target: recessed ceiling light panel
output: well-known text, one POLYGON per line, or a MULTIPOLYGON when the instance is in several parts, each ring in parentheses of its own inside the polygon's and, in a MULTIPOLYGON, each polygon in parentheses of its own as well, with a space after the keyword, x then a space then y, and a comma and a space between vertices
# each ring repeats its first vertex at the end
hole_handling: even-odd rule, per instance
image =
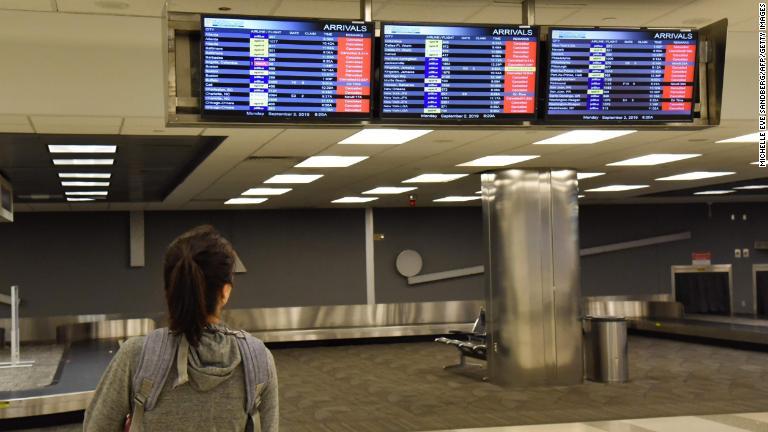
POLYGON ((430 173, 428 174, 422 174, 418 176, 403 181, 403 183, 443 183, 452 181, 461 178, 465 177, 469 174, 446 174, 430 173))
POLYGON ((109 191, 67 191, 64 193, 68 196, 107 196, 108 192, 109 191))
POLYGON ((62 186, 65 187, 109 187, 110 182, 95 181, 62 181, 62 186))
POLYGON ((48 145, 49 152, 52 153, 115 153, 117 146, 113 145, 48 145))
POLYGON ((435 202, 465 202, 469 201, 478 200, 482 198, 479 196, 447 196, 445 197, 433 200, 435 202))
POLYGON ((54 165, 61 166, 89 165, 114 165, 114 159, 53 159, 54 165))
POLYGON ((332 201, 332 203, 346 203, 350 204, 355 203, 365 203, 373 201, 378 199, 378 197, 344 197, 332 201))
POLYGON ((244 196, 272 196, 281 195, 286 193, 292 190, 291 188, 264 188, 259 187, 255 188, 251 188, 241 194, 244 196))
POLYGON ((745 186, 741 186, 735 187, 732 189, 743 190, 755 190, 768 189, 768 185, 749 185, 745 186))
POLYGON ((412 191, 417 189, 417 187, 378 187, 373 189, 363 192, 363 194, 377 195, 382 194, 398 194, 412 191))
POLYGON ((276 175, 265 181, 264 183, 287 184, 303 184, 310 183, 322 177, 322 174, 279 174, 281 175, 276 175))
POLYGON ((733 193, 736 192, 733 190, 711 190, 707 191, 695 192, 694 195, 721 195, 733 193))
POLYGON ((368 156, 313 156, 296 165, 297 168, 318 168, 341 167, 348 167, 358 163, 368 158, 368 156))
POLYGON ((228 200, 223 204, 228 205, 253 205, 262 203, 268 200, 265 198, 249 198, 240 197, 234 198, 228 200))
POLYGON ((716 141, 716 143, 757 143, 759 140, 759 133, 757 132, 755 133, 739 136, 733 138, 716 141))
POLYGON ((59 178, 64 179, 111 179, 111 173, 59 173, 59 178))
POLYGON ((432 132, 432 130, 420 129, 402 129, 376 128, 374 129, 364 129, 341 141, 337 144, 361 144, 382 145, 391 144, 393 145, 402 144, 432 132))
POLYGON ((568 132, 543 140, 532 143, 535 144, 561 144, 565 145, 574 144, 591 144, 619 137, 637 132, 636 130, 588 130, 575 130, 568 132))
POLYGON ((633 190, 650 187, 647 185, 608 185, 610 186, 605 186, 591 189, 587 189, 586 192, 617 192, 633 190))
POLYGON ((540 157, 539 155, 494 155, 483 157, 457 165, 458 166, 494 167, 506 166, 534 159, 540 157))
POLYGON ((704 179, 717 177, 735 174, 735 172, 718 172, 696 171, 697 172, 692 172, 675 175, 655 179, 658 181, 688 181, 704 179))
POLYGON ((647 166, 658 165, 677 161, 701 156, 701 154, 651 154, 643 156, 637 157, 617 162, 606 164, 609 166, 647 166))
POLYGON ((600 172, 578 172, 577 175, 577 180, 580 180, 592 178, 604 175, 606 173, 600 172))

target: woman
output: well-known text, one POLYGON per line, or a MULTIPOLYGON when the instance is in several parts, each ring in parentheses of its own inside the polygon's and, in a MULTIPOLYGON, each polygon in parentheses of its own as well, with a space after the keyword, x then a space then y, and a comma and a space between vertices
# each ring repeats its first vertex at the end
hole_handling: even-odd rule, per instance
POLYGON ((241 355, 246 334, 228 330, 220 319, 222 308, 228 302, 232 289, 235 253, 229 242, 210 226, 200 226, 173 240, 166 253, 164 264, 164 284, 170 324, 169 329, 159 329, 147 337, 129 339, 122 345, 105 372, 85 415, 84 431, 188 431, 238 431, 251 430, 273 432, 278 430, 278 389, 273 357, 260 341, 248 336, 248 341, 261 345, 261 361, 252 360, 257 356, 241 355), (167 363, 165 375, 158 379, 156 401, 147 402, 140 396, 147 392, 134 380, 153 364, 167 363), (154 336, 163 336, 172 343, 164 345, 168 353, 165 360, 150 346, 154 336), (263 378, 257 387, 248 392, 245 382, 253 382, 252 364, 263 378), (249 415, 247 403, 256 396, 249 415))

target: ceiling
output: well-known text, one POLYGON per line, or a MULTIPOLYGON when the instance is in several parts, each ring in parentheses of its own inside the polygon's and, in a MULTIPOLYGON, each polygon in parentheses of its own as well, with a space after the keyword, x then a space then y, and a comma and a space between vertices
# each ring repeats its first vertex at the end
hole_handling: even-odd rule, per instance
MULTIPOLYGON (((205 157, 213 151, 223 139, 219 137, 197 136, 176 137, 124 135, 0 134, 0 172, 13 183, 16 204, 41 202, 66 204, 65 189, 71 192, 101 190, 106 190, 109 194, 104 201, 119 202, 160 202, 183 181, 205 157), (83 172, 111 174, 109 179, 67 179, 63 181, 94 181, 109 182, 109 187, 62 187, 59 173, 79 173, 83 172), (104 144, 117 146, 115 154, 49 153, 48 145, 100 145, 104 144), (114 164, 109 166, 72 167, 68 166, 54 166, 53 158, 59 159, 76 158, 114 158, 114 164)), ((100 198, 94 205, 106 206, 100 198)))
MULTIPOLYGON (((492 154, 541 155, 514 167, 570 167, 587 172, 606 172, 601 176, 579 182, 582 190, 612 184, 648 184, 649 188, 617 193, 586 193, 583 203, 766 200, 766 194, 755 193, 726 196, 693 196, 691 191, 671 196, 667 192, 768 177, 768 171, 749 164, 757 159, 757 144, 715 143, 719 140, 756 132, 757 6, 752 0, 731 0, 726 9, 719 0, 652 0, 625 2, 606 0, 537 0, 537 24, 641 26, 701 26, 727 16, 729 27, 721 126, 699 131, 643 131, 591 145, 535 145, 531 143, 559 134, 565 130, 441 129, 402 145, 337 145, 341 140, 357 132, 359 128, 168 128, 164 122, 162 35, 163 2, 151 0, 0 0, 0 56, 16 60, 4 63, 4 82, 14 85, 0 85, 0 132, 32 137, 36 134, 111 136, 122 148, 152 142, 151 137, 177 141, 225 137, 221 144, 160 202, 117 200, 121 195, 111 195, 109 202, 85 203, 38 202, 18 204, 17 211, 171 209, 225 209, 223 202, 279 173, 321 173, 325 176, 312 184, 297 185, 287 194, 272 198, 254 208, 313 207, 337 207, 329 201, 380 186, 399 186, 402 180, 427 172, 478 173, 481 169, 454 165, 492 154), (641 167, 605 166, 612 162, 653 153, 700 153, 704 156, 657 166, 641 167), (295 164, 312 155, 341 155, 370 156, 367 160, 347 168, 294 169, 295 164), (655 178, 692 171, 734 171, 730 176, 698 181, 659 182, 655 178)), ((514 0, 374 0, 373 20, 397 20, 461 22, 520 22, 521 2, 514 0)), ((229 13, 350 18, 359 17, 359 2, 343 0, 277 0, 249 1, 169 0, 170 11, 219 12, 219 7, 230 7, 229 13)), ((433 199, 449 195, 473 195, 479 188, 479 176, 469 176, 449 183, 416 185, 417 205, 458 205, 432 203, 433 199)), ((408 195, 384 196, 368 206, 407 206, 408 195)), ((17 192, 27 186, 17 181, 17 192)), ((9 170, 0 158, 0 170, 9 170)), ((0 153, 7 140, 0 138, 0 153)), ((47 154, 41 163, 51 160, 47 154)))

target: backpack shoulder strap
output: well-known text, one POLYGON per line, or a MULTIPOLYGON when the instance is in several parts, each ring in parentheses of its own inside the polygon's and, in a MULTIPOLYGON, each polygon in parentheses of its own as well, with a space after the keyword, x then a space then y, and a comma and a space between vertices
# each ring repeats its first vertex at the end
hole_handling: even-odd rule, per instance
POLYGON ((270 380, 270 365, 269 358, 266 347, 262 341, 246 332, 241 330, 235 333, 244 369, 246 392, 247 392, 246 411, 251 416, 255 414, 260 402, 259 397, 260 389, 270 380))
POLYGON ((144 411, 148 411, 153 409, 168 377, 179 343, 179 337, 173 334, 166 328, 159 328, 146 335, 137 369, 134 374, 132 383, 134 411, 131 422, 132 426, 141 424, 144 411))

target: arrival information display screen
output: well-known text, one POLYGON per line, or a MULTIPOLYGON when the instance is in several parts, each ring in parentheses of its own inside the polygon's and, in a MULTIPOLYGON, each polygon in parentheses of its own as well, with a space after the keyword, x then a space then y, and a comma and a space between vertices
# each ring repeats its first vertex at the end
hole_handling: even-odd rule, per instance
POLYGON ((381 118, 441 120, 500 120, 518 118, 533 118, 536 108, 538 28, 516 26, 456 26, 383 23, 382 30, 381 118))
POLYGON ((220 118, 232 121, 292 121, 328 119, 340 119, 349 120, 370 118, 373 24, 345 21, 295 21, 221 17, 202 17, 202 117, 220 118))
POLYGON ((693 115, 697 36, 695 32, 674 30, 644 30, 550 29, 550 59, 546 116, 548 120, 566 120, 619 122, 648 121, 692 121, 693 115))

